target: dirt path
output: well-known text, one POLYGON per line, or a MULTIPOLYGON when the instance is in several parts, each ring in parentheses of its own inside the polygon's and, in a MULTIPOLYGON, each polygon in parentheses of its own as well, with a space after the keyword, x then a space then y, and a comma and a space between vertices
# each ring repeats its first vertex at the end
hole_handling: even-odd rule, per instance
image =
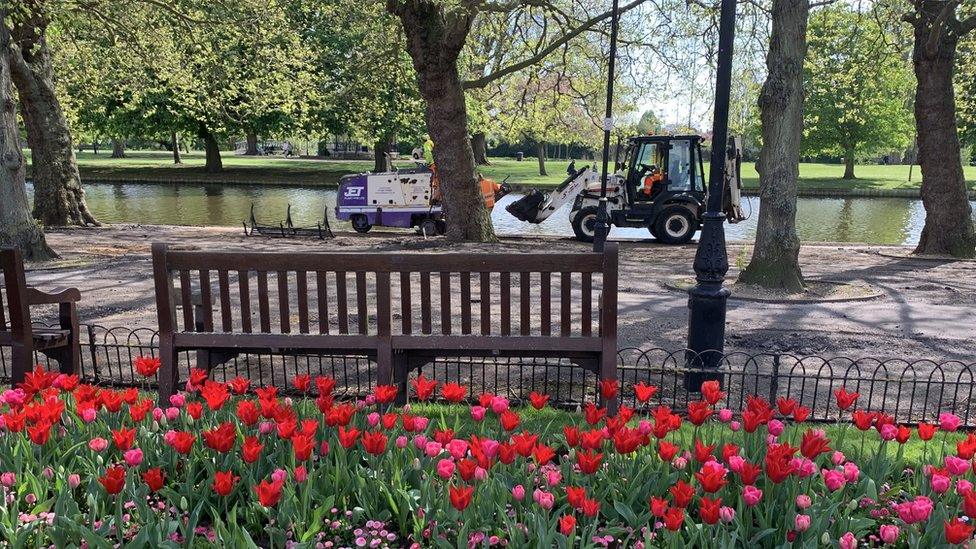
MULTIPOLYGON (((805 245, 800 256, 804 273, 809 279, 864 282, 883 289, 884 296, 873 301, 808 304, 775 304, 730 300, 727 329, 727 349, 736 351, 757 352, 779 351, 830 356, 953 359, 973 360, 976 350, 976 263, 884 257, 877 252, 898 248, 854 245, 805 245)), ((34 266, 27 275, 30 283, 40 287, 75 286, 82 290, 81 321, 100 325, 155 328, 156 318, 149 251, 152 241, 163 241, 205 249, 248 250, 367 251, 419 250, 449 252, 460 250, 523 252, 584 251, 588 247, 572 240, 551 238, 507 239, 496 245, 450 245, 439 239, 425 241, 411 233, 340 234, 331 241, 245 238, 240 229, 161 226, 117 225, 103 228, 50 231, 47 240, 64 258, 54 265, 34 266)), ((620 291, 620 347, 682 349, 687 335, 686 295, 665 288, 662 283, 669 276, 691 276, 694 245, 669 247, 649 242, 621 242, 620 291)), ((737 265, 748 261, 748 246, 730 244, 731 279, 738 274, 737 265)))

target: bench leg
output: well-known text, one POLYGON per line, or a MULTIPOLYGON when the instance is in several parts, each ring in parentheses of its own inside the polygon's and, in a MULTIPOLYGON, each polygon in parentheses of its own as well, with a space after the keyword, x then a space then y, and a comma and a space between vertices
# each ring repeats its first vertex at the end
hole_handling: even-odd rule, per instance
POLYGON ((178 377, 178 372, 177 355, 171 339, 160 338, 159 350, 161 365, 158 375, 159 391, 159 403, 161 407, 169 407, 169 397, 176 393, 176 388, 178 377))
POLYGON ((76 374, 81 376, 80 325, 79 327, 77 308, 73 302, 59 304, 59 321, 61 329, 66 329, 70 331, 69 347, 66 348, 59 359, 60 372, 66 374, 76 374))
POLYGON ((376 355, 376 386, 385 385, 391 385, 395 383, 394 374, 394 354, 388 340, 381 341, 378 347, 376 355))
MULTIPOLYGON (((598 378, 599 381, 608 380, 617 380, 617 357, 616 350, 609 351, 605 348, 600 356, 600 360, 598 378)), ((600 404, 606 408, 609 415, 613 416, 617 414, 618 410, 619 390, 618 395, 611 399, 604 399, 600 393, 600 404)))
POLYGON ((32 347, 22 344, 14 343, 11 347, 11 357, 12 361, 11 378, 11 385, 15 385, 24 381, 27 373, 32 370, 33 364, 33 354, 32 347))
POLYGON ((394 382, 398 387, 397 398, 395 402, 396 406, 402 406, 407 403, 409 392, 408 380, 410 371, 409 366, 409 356, 402 352, 393 354, 393 368, 394 382))

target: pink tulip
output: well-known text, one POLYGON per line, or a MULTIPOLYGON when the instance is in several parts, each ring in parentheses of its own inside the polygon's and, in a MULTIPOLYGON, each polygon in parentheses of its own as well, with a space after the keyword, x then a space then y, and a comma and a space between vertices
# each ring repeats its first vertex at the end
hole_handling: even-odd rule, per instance
POLYGON ((15 473, 11 472, 5 472, 0 475, 0 484, 8 488, 13 486, 16 482, 16 477, 15 473))
POLYGON ((804 532, 810 527, 811 523, 811 516, 802 514, 796 514, 794 521, 794 529, 798 532, 804 532))
POLYGON ((165 411, 165 415, 168 420, 173 421, 179 418, 180 414, 180 409, 176 407, 170 406, 165 411))
POLYGON ((825 485, 830 491, 836 491, 843 488, 846 483, 846 479, 841 471, 823 469, 822 474, 825 485))
POLYGON ((425 417, 416 417, 414 421, 415 425, 416 431, 420 432, 425 431, 429 423, 429 418, 425 417))
POLYGON ((452 460, 444 458, 438 461, 436 468, 437 473, 441 478, 446 480, 450 478, 453 474, 455 470, 455 464, 452 460))
POLYGON ((736 454, 729 457, 728 461, 729 469, 737 474, 741 472, 745 463, 745 459, 741 456, 736 454))
POLYGON ((259 424, 259 434, 266 435, 272 433, 276 430, 275 422, 264 421, 259 424))
POLYGON ((900 532, 898 526, 889 524, 885 524, 880 527, 880 539, 887 544, 892 544, 896 542, 899 536, 900 532))
POLYGON ((152 410, 152 414, 154 421, 159 422, 165 416, 164 412, 161 408, 157 407, 156 407, 152 410))
POLYGON ((415 435, 413 439, 413 443, 416 448, 421 451, 425 450, 426 445, 428 441, 427 437, 423 435, 415 435))
POLYGON ((722 521, 726 523, 731 523, 735 518, 736 514, 735 509, 728 506, 722 506, 719 512, 719 516, 722 521))
POLYGON ((839 540, 839 549, 856 549, 857 545, 857 538, 850 532, 846 532, 839 540))
POLYGON ((376 427, 379 423, 381 418, 379 413, 375 412, 371 412, 371 413, 367 415, 367 422, 370 427, 376 427))
POLYGON ((477 405, 471 407, 470 410, 471 417, 478 422, 482 421, 485 417, 486 413, 486 408, 477 405))
POLYGON ((729 424, 730 429, 734 432, 738 432, 741 427, 741 425, 739 421, 732 420, 729 424))
POLYGON ((179 408, 183 407, 185 404, 185 396, 181 393, 170 395, 169 400, 170 405, 179 408))
POLYGON ((776 419, 771 419, 767 426, 768 432, 772 435, 777 437, 782 433, 785 428, 785 426, 781 421, 776 419))
POLYGON ((327 440, 323 440, 320 446, 319 452, 321 456, 326 456, 329 454, 330 448, 329 442, 327 440))
POLYGON ((97 437, 92 439, 89 443, 89 448, 96 452, 100 452, 104 450, 108 447, 108 442, 105 438, 97 437))
POLYGON ((403 435, 399 435, 395 440, 395 444, 398 449, 404 449, 408 445, 409 441, 407 437, 403 435))
POLYGON ((542 508, 548 511, 554 506, 554 496, 552 493, 546 492, 540 489, 536 489, 533 494, 533 498, 535 502, 539 504, 542 508))
POLYGON ((74 489, 79 486, 81 482, 80 475, 76 474, 70 474, 67 479, 69 488, 74 489))
POLYGON ((272 482, 284 483, 288 478, 288 473, 286 470, 279 468, 274 471, 271 475, 272 482))
POLYGON ((481 441, 481 448, 486 457, 493 460, 497 455, 500 444, 497 440, 491 439, 485 439, 481 441))
POLYGON ((956 485, 957 493, 960 495, 964 495, 972 491, 973 487, 972 483, 966 479, 961 478, 957 480, 956 485))
POLYGON ((791 462, 796 468, 795 474, 800 478, 806 478, 815 474, 817 470, 816 464, 811 460, 804 457, 793 458, 791 462))
POLYGON ((846 457, 842 452, 838 451, 834 451, 831 457, 831 460, 834 465, 842 465, 846 461, 846 457))
POLYGON ((557 486, 560 482, 562 478, 560 471, 555 469, 546 471, 546 477, 547 485, 551 487, 557 486))
POLYGON ((142 463, 143 459, 143 453, 141 449, 137 448, 133 448, 124 452, 123 456, 127 464, 131 467, 136 467, 142 463))
POLYGON ((732 420, 733 416, 733 411, 727 408, 722 408, 724 409, 719 410, 718 417, 720 421, 724 423, 728 423, 732 420))
POLYGON ((460 459, 464 457, 467 453, 468 448, 468 444, 466 441, 458 439, 452 439, 447 445, 447 449, 450 454, 456 459, 460 459))
POLYGON ((638 432, 643 436, 650 435, 653 431, 653 425, 650 421, 646 420, 641 420, 638 424, 638 432))
POLYGON ((856 482, 859 478, 860 474, 859 467, 853 462, 846 462, 843 467, 844 475, 846 480, 851 483, 856 482))
POLYGON ((502 397, 496 396, 491 399, 491 403, 490 403, 492 411, 497 415, 501 414, 505 411, 509 409, 509 400, 502 397))
POLYGON ((433 458, 440 454, 443 448, 443 447, 439 442, 433 441, 428 441, 425 447, 425 454, 429 457, 433 458))
POLYGON ((374 394, 370 394, 363 401, 361 406, 371 406, 375 404, 376 402, 376 398, 374 394))
POLYGON ((812 505, 812 501, 810 497, 804 494, 801 494, 796 497, 796 503, 797 507, 804 510, 808 508, 812 505))
POLYGON ((925 496, 917 496, 914 500, 905 502, 895 505, 895 510, 901 520, 907 524, 913 524, 927 521, 934 507, 931 499, 925 496))
POLYGON ((745 486, 743 489, 743 500, 746 504, 746 505, 751 507, 757 505, 761 500, 763 496, 763 491, 753 486, 745 486))
POLYGON ((940 430, 949 432, 953 432, 957 430, 961 422, 959 417, 949 412, 944 412, 939 415, 940 430))
POLYGON ((512 488, 512 497, 518 501, 522 501, 525 496, 525 488, 521 485, 517 485, 512 488))
POLYGON ((487 477, 487 470, 479 466, 475 468, 474 478, 479 481, 484 481, 487 477))
POLYGON ((941 495, 948 491, 951 485, 951 481, 949 477, 942 474, 934 474, 931 478, 931 486, 933 491, 941 495))
POLYGON ((82 413, 81 418, 87 423, 91 423, 96 419, 97 413, 94 408, 86 408, 82 413))
POLYGON ((954 476, 959 476, 965 474, 970 468, 970 462, 968 461, 953 455, 949 455, 945 457, 944 463, 950 474, 954 476))
POLYGON ((687 466, 688 460, 683 457, 675 457, 672 462, 672 466, 676 469, 680 470, 684 470, 687 466))
POLYGON ((296 467, 294 471, 294 475, 296 482, 302 483, 306 480, 308 475, 306 467, 303 465, 296 467))

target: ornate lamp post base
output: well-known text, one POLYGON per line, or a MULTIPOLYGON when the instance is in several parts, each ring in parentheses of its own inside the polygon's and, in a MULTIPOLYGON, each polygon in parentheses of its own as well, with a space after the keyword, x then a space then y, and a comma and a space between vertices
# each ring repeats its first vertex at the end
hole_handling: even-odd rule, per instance
MULTIPOLYGON (((703 227, 694 263, 697 285, 689 291, 689 311, 688 350, 686 354, 686 367, 698 369, 718 369, 723 356, 727 302, 730 292, 722 283, 729 268, 723 224, 726 215, 716 212, 705 212, 703 227)), ((698 391, 705 380, 721 380, 721 374, 704 372, 692 372, 685 375, 684 386, 688 391, 698 391)))

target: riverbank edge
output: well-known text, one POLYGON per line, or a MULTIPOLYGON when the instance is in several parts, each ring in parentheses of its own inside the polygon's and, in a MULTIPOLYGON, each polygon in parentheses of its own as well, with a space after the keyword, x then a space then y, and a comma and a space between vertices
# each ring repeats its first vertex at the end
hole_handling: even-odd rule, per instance
MULTIPOLYGON (((147 185, 170 184, 195 185, 229 185, 300 186, 313 187, 334 190, 339 186, 333 183, 318 183, 311 181, 280 179, 261 180, 251 179, 246 181, 231 179, 179 178, 156 179, 94 176, 89 177, 82 173, 83 183, 100 184, 132 184, 147 185)), ((921 199, 920 189, 848 189, 826 188, 801 188, 798 189, 798 197, 840 198, 900 198, 921 199)), ((521 193, 537 188, 549 189, 556 185, 529 185, 513 184, 512 192, 521 193)), ((742 189, 743 196, 759 196, 759 188, 746 187, 742 189)), ((969 200, 976 200, 976 190, 967 190, 969 200)))

